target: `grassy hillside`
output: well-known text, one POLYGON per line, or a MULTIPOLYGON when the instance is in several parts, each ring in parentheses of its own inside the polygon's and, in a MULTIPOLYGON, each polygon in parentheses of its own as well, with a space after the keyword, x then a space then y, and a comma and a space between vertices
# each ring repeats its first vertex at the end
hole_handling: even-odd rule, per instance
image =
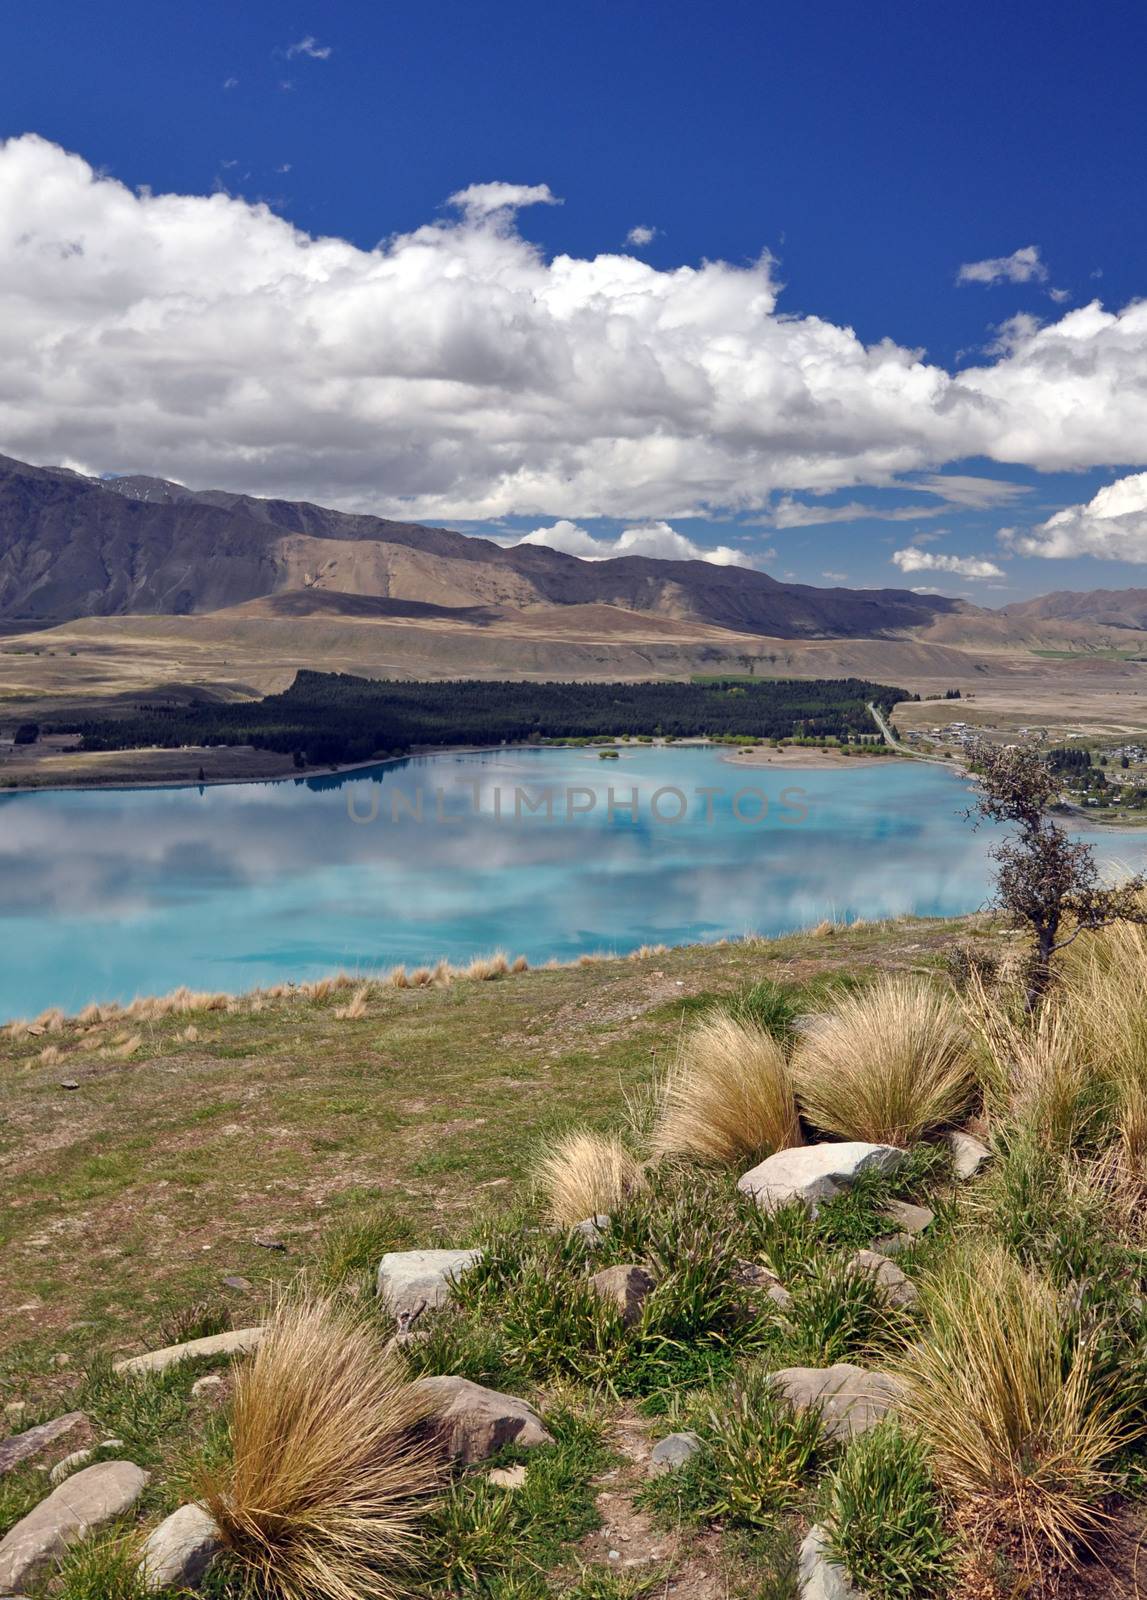
POLYGON ((229 1545, 205 1581, 208 1600, 327 1600, 408 1595, 466 1600, 798 1599, 798 1549, 814 1524, 869 1600, 1132 1600, 1143 1541, 1147 1373, 1147 1264, 1141 1206, 1147 1169, 1147 935, 1120 929, 1073 948, 1064 989, 1035 1025, 1021 1014, 1009 940, 987 919, 905 920, 545 967, 491 958, 463 971, 398 971, 371 984, 346 979, 237 997, 186 994, 14 1024, 0 1034, 5 1194, 0 1252, 4 1403, 12 1431, 79 1409, 71 1433, 0 1479, 0 1537, 45 1496, 44 1472, 78 1444, 152 1474, 128 1516, 81 1544, 28 1593, 36 1600, 142 1600, 137 1540, 177 1507, 204 1498, 229 1545), (423 1392, 409 1380, 448 1373, 536 1405, 549 1436, 452 1464, 435 1479, 410 1424, 423 1392), (448 1309, 419 1319, 394 1354, 380 1352, 397 1325, 373 1289, 383 1251, 480 1246, 448 1309), (798 1165, 855 1160, 874 1140, 880 1160, 816 1203, 760 1204, 734 1180, 772 1150, 798 1165), (254 1359, 197 1358, 148 1377, 116 1375, 111 1360, 184 1340, 270 1321, 254 1359), (687 1429, 695 1453, 665 1477, 651 1472, 652 1447, 687 1429), (983 1134, 981 1172, 956 1171, 947 1129, 983 1134), (821 1409, 805 1389, 838 1362, 845 1387, 821 1409), (370 1499, 357 1556, 344 1517, 358 1488, 370 1499), (413 1573, 393 1565, 411 1514, 420 1540, 413 1573), (589 1238, 571 1225, 606 1210, 611 1220, 589 1238), (626 1293, 596 1284, 602 1269, 624 1275, 626 1293))

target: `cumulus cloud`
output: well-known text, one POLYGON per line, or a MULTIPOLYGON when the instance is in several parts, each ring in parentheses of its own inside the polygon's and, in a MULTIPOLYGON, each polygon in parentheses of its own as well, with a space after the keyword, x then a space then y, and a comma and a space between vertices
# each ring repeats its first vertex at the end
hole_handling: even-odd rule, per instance
POLYGON ((658 230, 652 226, 644 225, 636 225, 630 229, 626 237, 627 244, 638 247, 647 246, 656 236, 658 230))
MULTIPOLYGON (((783 314, 770 259, 657 269, 631 254, 549 257, 517 230, 517 207, 556 200, 546 185, 478 184, 458 192, 453 213, 365 250, 343 239, 307 236, 268 208, 233 196, 137 193, 41 138, 26 135, 0 146, 0 451, 91 471, 135 471, 425 520, 562 516, 669 520, 718 512, 765 514, 778 495, 888 486, 969 458, 1061 471, 1117 463, 1147 468, 1147 300, 1111 313, 1095 302, 1046 325, 1016 329, 1005 353, 954 373, 890 339, 866 346, 852 330, 816 316, 783 314)), ((953 480, 941 473, 935 493, 951 498, 953 480)))
POLYGON ((552 194, 548 184, 524 185, 501 182, 474 183, 451 195, 448 203, 463 212, 468 221, 476 221, 498 214, 509 215, 522 208, 538 204, 559 205, 564 202, 552 194))
POLYGON ((977 262, 961 264, 957 274, 958 284, 976 283, 990 285, 1004 282, 1015 284, 1047 281, 1048 271, 1041 258, 1039 246, 1032 245, 1018 249, 1009 256, 985 259, 977 262))
POLYGON ((1004 543, 1022 554, 1056 559, 1086 555, 1138 563, 1147 562, 1147 472, 1140 472, 1117 480, 1099 490, 1089 502, 1064 509, 1027 534, 1013 529, 1003 530, 1001 534, 1004 543))
POLYGON ((333 52, 332 47, 328 45, 320 45, 313 35, 308 35, 287 47, 286 54, 288 58, 303 56, 322 61, 328 60, 333 52))
POLYGON ((940 571, 968 578, 983 579, 1004 576, 1003 570, 995 563, 984 558, 947 555, 910 546, 893 552, 892 561, 903 572, 940 571))
MULTIPOLYGON (((754 564, 747 554, 727 546, 708 547, 700 546, 675 530, 665 521, 647 523, 624 529, 614 540, 596 537, 574 522, 563 518, 547 528, 538 528, 515 542, 519 544, 540 545, 588 560, 602 560, 626 556, 641 556, 659 559, 702 561, 717 565, 750 567, 754 564)), ((763 559, 770 559, 776 553, 771 550, 763 553, 763 559)))

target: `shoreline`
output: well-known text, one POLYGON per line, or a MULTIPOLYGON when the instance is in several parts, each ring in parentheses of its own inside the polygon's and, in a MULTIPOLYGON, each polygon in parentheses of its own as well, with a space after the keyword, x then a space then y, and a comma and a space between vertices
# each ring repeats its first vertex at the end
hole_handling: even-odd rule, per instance
MULTIPOLYGON (((432 755, 483 754, 509 750, 558 749, 591 755, 606 747, 627 750, 687 748, 727 749, 723 744, 697 735, 672 740, 602 739, 599 744, 553 742, 542 745, 515 743, 416 746, 399 755, 380 756, 344 765, 235 774, 185 778, 177 776, 129 779, 117 774, 43 782, 3 783, 4 769, 0 764, 0 799, 7 795, 217 788, 247 784, 303 782, 313 778, 339 777, 432 755)), ((757 750, 730 749, 720 758, 730 765, 748 767, 776 767, 803 770, 872 766, 895 759, 891 757, 846 757, 830 747, 787 746, 782 749, 768 747, 757 750)), ((126 754, 152 754, 151 750, 121 753, 126 754)), ((216 747, 248 750, 252 747, 216 747)))

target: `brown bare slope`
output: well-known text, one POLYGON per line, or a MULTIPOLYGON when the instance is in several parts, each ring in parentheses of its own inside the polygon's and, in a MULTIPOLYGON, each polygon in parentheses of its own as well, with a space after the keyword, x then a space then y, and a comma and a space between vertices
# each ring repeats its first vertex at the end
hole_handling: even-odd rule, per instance
POLYGON ((288 590, 314 589, 455 608, 600 605, 774 638, 899 637, 929 625, 936 617, 969 610, 962 602, 900 590, 856 591, 781 584, 762 572, 693 561, 662 561, 632 557, 592 563, 538 546, 509 547, 446 530, 339 512, 301 502, 262 500, 221 491, 192 491, 156 478, 96 480, 63 469, 34 467, 0 456, 0 618, 38 622, 90 615, 179 614, 217 610, 288 590))

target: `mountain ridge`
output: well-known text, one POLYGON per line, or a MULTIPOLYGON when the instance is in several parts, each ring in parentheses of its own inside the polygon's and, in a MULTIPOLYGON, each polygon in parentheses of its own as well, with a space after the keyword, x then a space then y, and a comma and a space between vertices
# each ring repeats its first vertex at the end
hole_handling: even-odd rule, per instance
POLYGON ((145 475, 96 480, 65 468, 36 467, 0 455, 0 618, 38 622, 93 616, 148 614, 186 615, 227 609, 286 591, 314 589, 449 608, 599 605, 778 638, 901 637, 927 626, 938 616, 977 611, 962 601, 897 589, 855 590, 782 583, 757 569, 629 556, 593 562, 535 545, 505 546, 450 530, 334 510, 305 502, 264 499, 223 490, 197 490, 145 475))

